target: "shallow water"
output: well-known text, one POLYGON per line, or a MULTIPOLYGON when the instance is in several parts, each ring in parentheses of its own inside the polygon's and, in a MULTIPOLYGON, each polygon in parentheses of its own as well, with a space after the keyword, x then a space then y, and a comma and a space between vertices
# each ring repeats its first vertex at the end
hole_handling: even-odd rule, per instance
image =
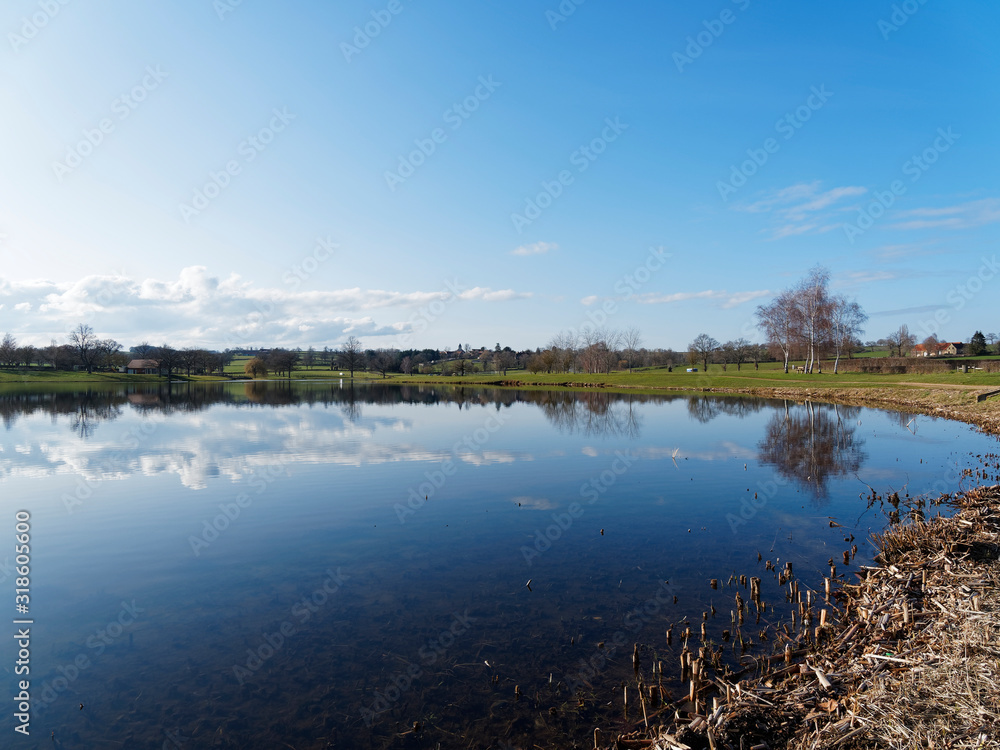
MULTIPOLYGON (((0 534, 14 535, 17 510, 31 514, 31 734, 16 747, 295 747, 527 747, 557 738, 590 747, 593 726, 622 730, 643 719, 634 704, 624 713, 620 685, 636 682, 631 655, 637 643, 644 680, 680 696, 678 657, 685 617, 698 639, 704 611, 708 636, 717 646, 730 623, 735 589, 725 585, 732 573, 761 576, 769 610, 742 629, 755 643, 748 655, 771 649, 775 623, 787 621, 788 604, 763 562, 791 563, 803 586, 821 587, 831 558, 845 574, 870 560, 869 531, 881 529, 892 507, 866 502, 871 489, 916 497, 996 478, 963 476, 979 454, 996 453, 997 440, 946 420, 852 407, 736 398, 625 396, 432 387, 271 382, 122 388, 1 391, 0 534), (841 555, 854 544, 858 553, 846 569, 841 555)), ((2 590, 13 620, 12 543, 0 547, 2 590)), ((10 700, 16 695, 12 638, 0 650, 10 700)), ((16 721, 6 713, 0 731, 10 738, 16 721)))

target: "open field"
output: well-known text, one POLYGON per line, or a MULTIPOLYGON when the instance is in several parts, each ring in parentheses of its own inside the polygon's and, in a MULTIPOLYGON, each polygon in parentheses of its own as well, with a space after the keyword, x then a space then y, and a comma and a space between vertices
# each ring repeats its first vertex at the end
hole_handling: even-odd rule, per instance
POLYGON ((32 367, 21 369, 0 369, 0 385, 11 383, 24 383, 53 384, 79 382, 102 383, 143 382, 155 382, 163 379, 153 375, 131 375, 113 372, 97 372, 89 374, 84 371, 71 371, 32 367))
MULTIPOLYGON (((649 368, 598 374, 576 373, 534 373, 512 369, 505 374, 482 372, 459 376, 436 373, 427 375, 391 373, 385 378, 370 372, 357 371, 353 379, 402 383, 476 384, 539 387, 594 387, 661 390, 735 390, 766 388, 803 388, 810 391, 849 388, 877 388, 896 385, 912 387, 925 385, 974 390, 1000 386, 1000 375, 981 371, 907 374, 849 373, 832 374, 832 364, 826 363, 823 373, 782 372, 781 363, 762 363, 756 371, 752 365, 744 365, 739 371, 732 365, 725 371, 718 365, 711 365, 707 372, 687 373, 683 367, 676 367, 672 373, 665 368, 649 368)), ((46 368, 0 369, 0 383, 29 382, 154 382, 164 380, 161 376, 103 372, 59 371, 46 368)), ((310 369, 295 369, 291 379, 341 379, 340 370, 317 367, 310 369)), ((226 370, 226 376, 242 378, 246 357, 238 357, 226 370)), ((194 375, 190 377, 176 371, 171 377, 176 380, 218 380, 220 376, 194 375)))
MULTIPOLYGON (((426 375, 390 373, 384 379, 376 373, 356 371, 354 379, 403 383, 473 384, 546 387, 594 387, 693 390, 713 389, 740 390, 751 388, 804 388, 810 390, 850 388, 872 388, 896 385, 912 386, 925 385, 969 389, 1000 388, 1000 375, 981 371, 907 374, 848 373, 832 374, 832 363, 825 363, 823 373, 782 372, 781 362, 762 363, 756 371, 752 365, 745 365, 738 370, 732 365, 725 371, 718 365, 711 365, 707 372, 687 373, 684 367, 675 367, 672 373, 661 367, 598 374, 576 373, 531 373, 525 370, 510 369, 507 373, 479 372, 461 376, 436 373, 426 375)), ((163 380, 162 376, 102 372, 66 371, 32 367, 24 369, 0 369, 0 382, 154 382, 163 380)), ((310 369, 295 369, 291 379, 340 379, 349 375, 317 366, 310 369)), ((246 357, 238 357, 225 370, 227 378, 242 378, 246 357)), ((186 375, 176 371, 171 377, 176 380, 219 380, 219 375, 186 375)))
POLYGON ((752 366, 745 366, 738 372, 732 365, 726 372, 714 364, 707 372, 687 373, 680 367, 669 373, 664 369, 637 370, 633 372, 614 372, 607 374, 560 373, 532 374, 522 370, 509 370, 506 376, 490 373, 461 376, 402 375, 394 374, 389 377, 398 382, 452 382, 498 384, 503 381, 528 385, 559 385, 639 387, 688 389, 719 388, 740 389, 758 387, 784 388, 790 386, 803 386, 812 389, 855 387, 880 387, 891 384, 917 383, 932 385, 955 385, 973 388, 993 386, 1000 387, 1000 375, 984 372, 886 375, 863 373, 842 373, 834 376, 831 369, 817 374, 783 373, 780 365, 769 363, 755 371, 752 366))

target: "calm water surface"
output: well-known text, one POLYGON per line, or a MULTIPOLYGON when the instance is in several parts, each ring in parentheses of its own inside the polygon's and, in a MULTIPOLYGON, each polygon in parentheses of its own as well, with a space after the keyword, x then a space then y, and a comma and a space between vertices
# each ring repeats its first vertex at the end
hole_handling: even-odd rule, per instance
MULTIPOLYGON (((345 748, 527 747, 555 739, 588 747, 593 726, 624 730, 642 718, 622 712, 621 684, 634 685, 632 651, 638 643, 644 681, 679 695, 679 634, 686 618, 698 635, 705 611, 709 637, 717 645, 730 622, 734 591, 725 584, 732 573, 762 576, 770 610, 743 629, 750 639, 788 616, 783 596, 757 554, 781 567, 790 560, 803 585, 821 586, 831 557, 845 573, 870 560, 868 533, 882 528, 892 507, 868 506, 869 489, 917 496, 971 486, 976 454, 996 453, 997 441, 958 423, 853 407, 734 398, 658 397, 276 382, 118 389, 6 390, 0 392, 0 536, 0 576, 9 630, 15 632, 13 553, 15 512, 31 513, 31 737, 16 736, 10 710, 0 720, 4 747, 345 748), (846 570, 841 555, 854 544, 860 549, 846 570)), ((8 635, 0 648, 8 707, 14 703, 16 651, 8 635)))

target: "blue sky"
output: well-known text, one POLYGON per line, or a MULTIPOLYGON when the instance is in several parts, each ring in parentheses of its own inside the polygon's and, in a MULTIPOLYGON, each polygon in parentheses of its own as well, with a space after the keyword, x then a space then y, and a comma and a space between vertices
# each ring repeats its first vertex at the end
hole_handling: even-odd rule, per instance
POLYGON ((335 3, 189 0, 177 3, 10 0, 0 8, 0 326, 27 343, 61 340, 80 321, 125 344, 334 346, 354 334, 368 347, 543 346, 556 334, 597 322, 615 328, 639 327, 646 346, 684 348, 696 334, 754 338, 753 309, 821 263, 831 269, 833 290, 856 299, 871 316, 865 338, 878 339, 905 322, 921 338, 935 329, 946 340, 998 329, 996 243, 1000 221, 997 24, 1000 8, 991 2, 842 2, 834 4, 721 0, 689 3, 352 1, 335 3))

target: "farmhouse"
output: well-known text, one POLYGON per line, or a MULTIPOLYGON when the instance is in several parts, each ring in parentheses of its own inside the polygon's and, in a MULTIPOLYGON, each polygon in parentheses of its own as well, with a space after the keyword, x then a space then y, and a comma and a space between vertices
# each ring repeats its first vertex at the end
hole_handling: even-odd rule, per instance
POLYGON ((964 344, 961 342, 939 342, 929 345, 919 344, 913 347, 910 352, 911 356, 933 357, 938 356, 960 356, 964 354, 964 344))
POLYGON ((155 375, 160 374, 159 360, 147 359, 136 359, 130 361, 126 366, 124 371, 128 374, 151 374, 155 375))

